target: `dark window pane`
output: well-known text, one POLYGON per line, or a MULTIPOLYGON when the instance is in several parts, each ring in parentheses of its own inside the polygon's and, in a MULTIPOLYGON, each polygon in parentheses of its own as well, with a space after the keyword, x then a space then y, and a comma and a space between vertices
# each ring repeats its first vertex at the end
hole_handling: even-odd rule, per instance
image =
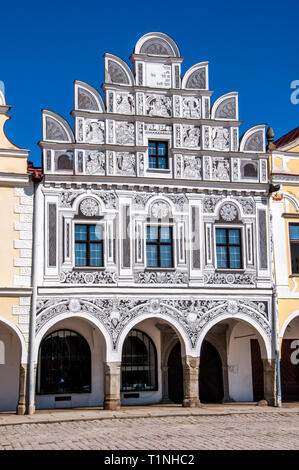
POLYGON ((232 244, 240 244, 240 231, 237 229, 233 230, 229 230, 229 243, 232 244))
POLYGON ((234 247, 230 247, 230 267, 233 268, 240 268, 241 266, 241 254, 240 247, 238 246, 234 247))
POLYGON ((68 330, 60 330, 50 334, 42 341, 39 354, 38 369, 37 393, 44 394, 75 393, 87 393, 91 391, 91 356, 88 344, 84 338, 75 332, 68 330))
POLYGON ((298 274, 299 272, 299 244, 297 243, 291 243, 291 255, 292 273, 294 274, 298 274))
POLYGON ((217 267, 220 268, 226 268, 228 267, 227 258, 227 248, 224 246, 217 246, 216 250, 217 254, 217 267))
POLYGON ((161 227, 160 230, 160 241, 163 242, 171 242, 172 236, 172 232, 171 228, 167 227, 161 227))
POLYGON ((167 148, 165 143, 159 143, 158 146, 158 154, 161 155, 166 155, 166 148, 167 148))
POLYGON ((91 244, 90 247, 90 266, 102 266, 103 264, 103 260, 102 245, 100 244, 91 244))
POLYGON ((131 330, 126 339, 123 346, 121 372, 121 391, 136 391, 157 390, 157 370, 156 349, 151 339, 144 333, 138 330, 131 330))
POLYGON ((156 143, 152 142, 149 142, 149 155, 155 155, 156 153, 156 143))
POLYGON ((90 240, 93 241, 102 240, 103 236, 102 235, 102 226, 95 225, 91 225, 90 228, 90 240))
POLYGON ((224 229, 216 229, 216 243, 222 244, 226 244, 226 230, 224 229))
POLYGON ((164 157, 159 157, 159 168, 163 169, 167 169, 167 159, 164 157))
POLYGON ((147 227, 147 241, 157 241, 158 239, 158 227, 156 227, 150 226, 152 227, 147 227))

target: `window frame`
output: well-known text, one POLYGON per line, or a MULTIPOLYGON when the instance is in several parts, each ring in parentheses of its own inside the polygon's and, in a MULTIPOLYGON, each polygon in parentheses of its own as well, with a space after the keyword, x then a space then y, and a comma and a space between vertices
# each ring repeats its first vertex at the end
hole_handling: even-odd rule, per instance
POLYGON ((160 139, 155 140, 150 138, 149 137, 147 145, 148 161, 148 171, 156 170, 161 171, 168 171, 170 170, 169 159, 169 140, 158 140, 160 139), (166 145, 166 153, 165 157, 166 161, 166 167, 164 168, 158 166, 152 167, 150 167, 150 158, 155 158, 156 160, 156 164, 160 165, 159 164, 159 157, 164 159, 164 156, 159 156, 158 151, 158 145, 162 143, 166 145), (149 153, 150 143, 155 143, 156 147, 156 154, 152 155, 149 153))
POLYGON ((292 251, 292 245, 299 245, 299 238, 297 239, 291 239, 291 226, 298 226, 299 228, 299 223, 295 222, 291 221, 293 222, 288 222, 288 226, 289 242, 289 247, 290 261, 290 265, 291 275, 294 276, 299 276, 299 267, 297 272, 293 270, 292 251))
MULTIPOLYGON (((240 225, 228 224, 215 224, 213 233, 214 237, 214 244, 213 242, 214 247, 215 267, 217 271, 245 271, 246 267, 246 259, 244 251, 245 249, 245 241, 244 226, 240 225), (241 267, 218 267, 217 250, 217 246, 222 246, 217 244, 216 237, 216 229, 224 229, 228 231, 231 230, 239 230, 240 234, 240 245, 228 244, 224 245, 228 247, 232 246, 240 246, 241 267)), ((228 234, 226 238, 228 241, 228 234)), ((229 249, 228 254, 229 256, 229 249)))
POLYGON ((148 270, 175 270, 175 256, 174 249, 175 245, 174 240, 174 226, 171 224, 165 224, 153 223, 155 224, 146 223, 145 226, 145 268, 148 270), (147 261, 147 244, 158 246, 158 266, 148 266, 147 261), (161 266, 161 259, 160 246, 162 245, 171 246, 171 257, 172 265, 168 267, 161 266), (158 228, 158 242, 147 242, 147 228, 156 227, 158 228), (160 239, 160 234, 161 228, 167 228, 171 230, 171 242, 166 242, 161 244, 160 239))
MULTIPOLYGON (((99 269, 105 269, 105 228, 103 223, 91 223, 86 221, 82 221, 74 220, 73 223, 73 264, 74 268, 79 270, 86 269, 90 270, 94 269, 98 270, 99 269), (86 251, 86 258, 90 261, 90 249, 89 244, 102 244, 102 265, 94 265, 86 264, 85 266, 81 265, 76 265, 76 243, 86 243, 88 247, 86 251), (98 241, 94 240, 76 240, 76 225, 84 225, 89 227, 92 226, 97 226, 102 228, 102 240, 98 241)), ((90 228, 88 228, 88 235, 90 232, 90 228)))

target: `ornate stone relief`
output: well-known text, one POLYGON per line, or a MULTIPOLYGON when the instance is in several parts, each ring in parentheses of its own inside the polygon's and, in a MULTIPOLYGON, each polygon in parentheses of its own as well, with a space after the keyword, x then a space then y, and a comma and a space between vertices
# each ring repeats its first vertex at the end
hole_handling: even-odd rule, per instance
POLYGON ((193 97, 189 97, 187 98, 183 98, 183 117, 190 118, 200 119, 201 115, 200 106, 200 99, 198 98, 193 97))
POLYGON ((263 130, 255 132, 250 136, 248 137, 245 143, 244 147, 244 151, 256 151, 263 152, 263 130))
POLYGON ((60 207, 67 208, 71 208, 73 203, 76 198, 84 192, 84 190, 76 191, 71 190, 69 191, 63 191, 60 195, 60 207))
POLYGON ((234 285, 256 285, 256 278, 255 274, 251 274, 229 273, 214 273, 208 274, 204 274, 204 284, 219 285, 227 284, 234 285))
POLYGON ((124 84, 128 84, 129 86, 129 81, 127 76, 125 72, 120 65, 113 61, 109 60, 108 61, 108 73, 110 76, 111 81, 114 83, 124 84))
POLYGON ((134 114, 135 110, 135 106, 134 95, 133 95, 129 93, 117 93, 116 96, 116 112, 122 114, 134 114))
POLYGON ((69 140, 67 135, 63 128, 57 121, 53 119, 49 116, 46 116, 46 140, 66 141, 69 140))
POLYGON ((96 143, 100 143, 101 144, 105 142, 105 126, 104 121, 89 119, 88 118, 85 122, 85 130, 86 142, 96 143))
POLYGON ((187 148, 196 148, 200 147, 200 128, 196 126, 192 126, 192 125, 188 126, 184 125, 183 128, 183 146, 187 148))
POLYGON ((136 159, 135 154, 127 152, 116 152, 116 173, 120 175, 129 176, 136 176, 136 159))
POLYGON ((95 199, 91 198, 85 198, 80 204, 80 210, 83 215, 89 217, 91 217, 95 216, 99 214, 99 206, 95 199))
POLYGON ((174 56, 174 55, 170 47, 167 43, 160 39, 153 38, 146 41, 142 46, 140 50, 141 55, 142 54, 158 55, 167 56, 174 56))
POLYGON ((106 208, 109 209, 116 209, 118 204, 118 198, 115 192, 115 191, 100 190, 96 190, 92 189, 91 192, 99 197, 104 203, 106 208))
POLYGON ((220 211, 220 215, 223 220, 230 222, 234 220, 238 217, 238 213, 236 207, 232 204, 225 204, 221 207, 220 211))
POLYGON ((223 197, 221 196, 208 196, 204 198, 203 203, 203 212, 208 213, 212 213, 215 211, 215 207, 219 201, 223 200, 223 197))
POLYGON ((169 216, 170 212, 170 207, 166 203, 162 201, 158 201, 153 204, 151 208, 151 215, 155 218, 159 219, 163 219, 169 216))
POLYGON ((154 196, 154 194, 144 193, 138 193, 134 196, 133 201, 133 206, 137 208, 142 208, 143 210, 148 200, 154 196))
POLYGON ((145 123, 145 130, 147 133, 154 134, 172 134, 172 126, 170 125, 163 124, 145 123))
POLYGON ((120 337, 125 327, 130 324, 133 320, 146 313, 150 316, 160 314, 170 321, 174 320, 179 323, 185 332, 192 348, 196 348, 197 342, 204 327, 211 321, 224 314, 228 314, 233 317, 238 314, 244 314, 258 323, 269 337, 271 337, 271 329, 268 317, 269 306, 267 301, 259 301, 227 299, 212 300, 189 298, 142 299, 122 298, 91 298, 71 298, 39 299, 37 303, 38 314, 36 324, 37 334, 45 324, 60 314, 80 315, 80 313, 91 315, 101 323, 110 336, 115 350, 117 349, 120 337))
POLYGON ((230 163, 228 158, 218 157, 213 157, 212 160, 212 179, 223 181, 229 181, 230 179, 230 163))
POLYGON ((184 156, 183 163, 183 177, 186 178, 193 178, 200 179, 202 178, 201 171, 202 166, 201 163, 201 157, 197 156, 191 156, 187 155, 189 156, 184 156))
POLYGON ((105 153, 100 151, 88 151, 86 152, 85 161, 86 173, 89 174, 96 174, 105 175, 105 163, 106 165, 105 157, 105 153))
POLYGON ((60 275, 60 283, 73 284, 115 284, 117 281, 117 275, 115 272, 103 271, 87 272, 81 271, 77 271, 62 271, 60 275))
MULTIPOLYGON (((232 199, 236 201, 240 204, 241 204, 244 216, 245 215, 252 215, 255 211, 255 204, 253 198, 249 197, 245 197, 239 196, 241 197, 233 197, 232 199)), ((206 196, 203 201, 203 212, 208 213, 213 213, 218 202, 224 200, 224 197, 220 196, 206 196)))
POLYGON ((186 84, 186 88, 193 89, 202 89, 206 88, 206 72, 205 68, 201 68, 196 70, 192 73, 188 79, 186 84))
POLYGON ((122 145, 134 145, 135 143, 135 134, 134 123, 120 122, 117 121, 115 124, 116 134, 116 143, 122 145))
POLYGON ((184 207, 188 202, 188 200, 185 195, 177 194, 165 194, 166 197, 172 201, 175 206, 177 206, 181 211, 184 207))
POLYGON ((229 134, 229 128, 221 127, 213 127, 212 130, 212 148, 216 150, 229 150, 229 145, 230 141, 229 134))
POLYGON ((161 116, 170 117, 172 114, 172 110, 171 99, 168 97, 163 96, 159 95, 146 95, 146 114, 152 116, 161 116))
POLYGON ((86 90, 82 88, 78 87, 78 105, 79 109, 89 110, 93 110, 98 111, 98 106, 96 100, 92 94, 86 90))
POLYGON ((218 105, 215 115, 216 118, 222 119, 236 119, 236 99, 234 98, 228 98, 218 105))
POLYGON ((147 284, 188 284, 188 274, 180 272, 158 272, 160 271, 154 272, 150 271, 148 272, 139 272, 134 274, 134 280, 136 283, 147 284))

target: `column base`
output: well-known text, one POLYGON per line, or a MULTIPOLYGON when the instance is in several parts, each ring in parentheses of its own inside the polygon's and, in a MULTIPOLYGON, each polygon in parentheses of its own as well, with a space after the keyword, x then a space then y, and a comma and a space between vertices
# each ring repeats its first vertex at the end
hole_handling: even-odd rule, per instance
POLYGON ((202 405, 199 399, 193 398, 189 399, 184 399, 182 405, 183 407, 196 408, 202 407, 202 405))
POLYGON ((17 407, 16 412, 17 415, 24 415, 26 412, 26 407, 23 403, 22 406, 20 403, 17 407))
POLYGON ((114 410, 112 411, 120 410, 121 407, 120 400, 116 399, 111 399, 109 400, 105 400, 104 405, 104 409, 107 410, 114 410))
POLYGON ((28 408, 28 414, 30 415, 34 414, 36 409, 35 410, 35 405, 29 405, 28 408))

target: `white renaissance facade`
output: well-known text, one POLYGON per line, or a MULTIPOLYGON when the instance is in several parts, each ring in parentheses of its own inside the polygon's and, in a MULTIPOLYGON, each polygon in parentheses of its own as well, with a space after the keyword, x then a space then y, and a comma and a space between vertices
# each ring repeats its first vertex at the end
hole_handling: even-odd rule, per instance
POLYGON ((43 130, 42 151, 44 176, 36 192, 35 210, 38 215, 35 245, 35 320, 34 361, 37 365, 35 407, 98 406, 116 410, 122 404, 146 404, 171 401, 182 402, 184 406, 198 406, 201 401, 251 401, 265 398, 270 404, 274 403, 274 364, 272 346, 272 298, 268 225, 268 173, 264 124, 250 128, 239 140, 238 92, 226 93, 211 104, 212 92, 209 88, 208 62, 197 63, 181 77, 182 58, 178 47, 170 37, 161 33, 149 33, 140 38, 131 57, 134 73, 123 60, 111 54, 105 54, 104 100, 97 90, 82 81, 74 81, 74 132, 64 118, 48 109, 42 112, 43 130))

